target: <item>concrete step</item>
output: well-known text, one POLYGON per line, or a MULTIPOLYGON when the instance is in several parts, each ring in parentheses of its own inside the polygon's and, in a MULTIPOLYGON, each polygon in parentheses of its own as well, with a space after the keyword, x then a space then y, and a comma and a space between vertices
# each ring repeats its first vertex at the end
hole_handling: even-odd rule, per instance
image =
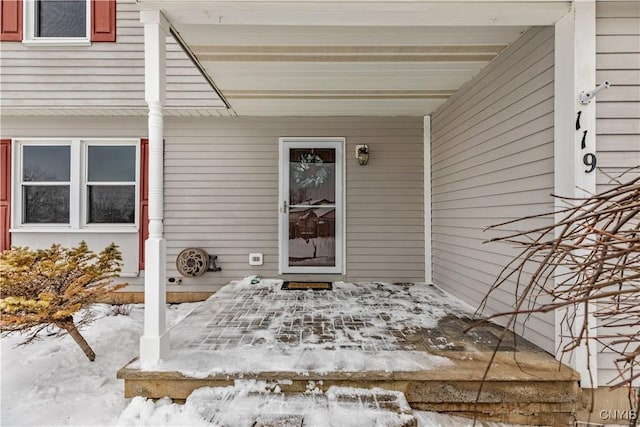
POLYGON ((476 415, 478 419, 523 424, 562 426, 572 424, 581 393, 576 373, 555 361, 547 355, 535 353, 518 353, 517 364, 511 351, 497 354, 493 366, 483 379, 490 353, 469 353, 456 351, 447 353, 453 364, 445 369, 388 372, 382 371, 335 372, 322 373, 270 372, 230 374, 219 374, 203 378, 188 377, 178 372, 150 372, 125 367, 119 371, 118 378, 125 379, 125 397, 132 397, 138 395, 153 398, 168 396, 177 401, 184 401, 196 389, 203 387, 220 387, 233 386, 236 382, 250 380, 267 382, 286 395, 297 395, 315 389, 326 393, 331 387, 374 389, 401 392, 411 408, 468 417, 476 415))
POLYGON ((214 424, 223 426, 250 425, 257 427, 299 427, 324 425, 328 422, 334 426, 354 425, 354 419, 360 425, 381 425, 399 427, 417 427, 417 420, 411 413, 411 409, 402 393, 379 389, 346 389, 338 387, 330 387, 326 393, 321 393, 316 389, 301 393, 284 393, 279 391, 279 386, 262 382, 238 381, 235 386, 220 388, 205 388, 195 390, 187 399, 188 405, 196 410, 201 417, 214 424))

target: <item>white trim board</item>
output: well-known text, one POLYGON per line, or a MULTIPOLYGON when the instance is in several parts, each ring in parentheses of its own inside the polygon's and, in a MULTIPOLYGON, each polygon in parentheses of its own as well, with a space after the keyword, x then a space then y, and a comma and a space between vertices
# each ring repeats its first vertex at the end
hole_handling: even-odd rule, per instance
MULTIPOLYGON (((580 105, 579 100, 580 91, 588 91, 595 88, 596 56, 595 1, 591 0, 574 2, 571 11, 555 24, 554 111, 554 194, 562 197, 579 198, 594 194, 596 190, 596 171, 589 168, 584 162, 586 154, 596 155, 596 129, 595 98, 587 105, 580 105), (576 129, 577 112, 581 112, 580 121, 580 129, 576 129), (582 148, 582 137, 587 130, 585 141, 586 147, 582 148)), ((581 345, 567 356, 560 351, 567 342, 562 338, 569 335, 561 323, 567 309, 558 309, 555 314, 556 357, 561 359, 581 374, 581 387, 586 388, 597 387, 597 351, 593 342, 581 345)), ((580 318, 587 318, 590 331, 596 331, 595 307, 589 305, 587 313, 576 313, 576 328, 581 328, 580 318)), ((555 199, 555 209, 560 210, 566 207, 564 201, 555 199)), ((556 284, 562 283, 562 278, 556 275, 556 284)), ((555 221, 561 220, 562 215, 556 215, 555 221)))
POLYGON ((423 117, 424 136, 423 134, 424 142, 423 146, 424 154, 424 203, 424 211, 425 267, 425 282, 429 284, 433 283, 432 270, 432 244, 431 213, 432 206, 431 197, 431 116, 429 115, 423 117))

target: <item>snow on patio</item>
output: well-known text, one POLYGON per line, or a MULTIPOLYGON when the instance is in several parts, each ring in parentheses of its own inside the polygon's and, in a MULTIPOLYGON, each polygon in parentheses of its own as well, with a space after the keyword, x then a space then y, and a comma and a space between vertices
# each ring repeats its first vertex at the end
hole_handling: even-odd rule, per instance
MULTIPOLYGON (((59 338, 50 336, 27 346, 15 347, 23 340, 20 335, 0 339, 1 352, 0 425, 8 426, 207 426, 246 427, 244 421, 260 416, 265 419, 284 408, 283 395, 275 388, 265 395, 263 383, 237 381, 233 387, 205 388, 195 391, 183 406, 168 399, 152 400, 139 397, 132 399, 123 398, 123 383, 115 378, 116 371, 137 354, 140 335, 142 331, 143 305, 132 305, 130 314, 117 316, 109 305, 100 304, 91 308, 97 320, 81 331, 96 352, 97 358, 91 363, 68 335, 59 338), (217 396, 217 421, 202 416, 204 401, 217 396), (264 394, 259 398, 250 391, 259 389, 264 394)), ((335 390, 322 396, 312 387, 307 394, 314 399, 314 406, 307 405, 300 413, 313 415, 314 427, 355 425, 359 426, 392 425, 399 417, 393 418, 389 411, 366 408, 360 404, 340 405, 333 397, 335 390)), ((474 425, 471 420, 428 412, 414 411, 419 427, 464 427, 474 425)), ((169 305, 168 322, 171 326, 182 319, 198 304, 169 305)), ((294 399, 288 411, 294 415, 302 400, 294 399)), ((479 422, 476 426, 499 427, 507 424, 479 422)), ((358 390, 354 389, 348 392, 363 394, 358 390)))
MULTIPOLYGON (((425 346, 425 331, 434 331, 439 321, 447 317, 469 319, 473 314, 471 307, 431 285, 407 283, 394 284, 382 283, 334 283, 334 289, 329 291, 289 291, 281 289, 282 280, 264 280, 251 284, 252 277, 228 284, 202 304, 171 330, 171 352, 169 358, 156 364, 142 366, 136 361, 127 367, 158 372, 173 371, 196 379, 222 373, 276 372, 315 373, 364 371, 408 371, 433 369, 450 364, 447 358, 430 353, 425 346)), ((449 350, 456 345, 445 337, 435 335, 427 339, 428 345, 437 350, 449 350)))

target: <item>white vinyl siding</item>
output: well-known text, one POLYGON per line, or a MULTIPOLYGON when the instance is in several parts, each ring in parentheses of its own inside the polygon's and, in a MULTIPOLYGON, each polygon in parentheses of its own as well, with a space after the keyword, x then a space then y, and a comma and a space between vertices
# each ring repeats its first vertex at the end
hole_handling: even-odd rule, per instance
POLYGON ((640 165, 640 2, 598 2, 596 9, 596 51, 597 81, 610 80, 612 84, 610 88, 599 93, 596 100, 596 120, 598 171, 597 180, 599 192, 605 190, 611 183, 611 177, 617 177, 630 168, 640 165))
MULTIPOLYGON (((596 100, 596 119, 598 170, 597 180, 599 193, 611 187, 611 177, 617 177, 632 167, 640 165, 640 2, 598 2, 596 6, 596 51, 597 83, 610 79, 612 87, 599 93, 596 100)), ((617 376, 614 361, 620 356, 605 349, 598 356, 598 385, 604 386, 617 376)), ((627 173, 622 182, 637 176, 637 171, 632 174, 627 173)), ((614 332, 610 329, 600 329, 601 333, 610 334, 614 332)))
MULTIPOLYGON (((222 271, 195 278, 184 278, 181 286, 168 286, 171 292, 214 291, 227 282, 254 274, 264 277, 278 277, 278 142, 280 137, 290 136, 303 137, 332 136, 345 137, 346 243, 346 275, 321 275, 324 279, 343 280, 424 281, 423 117, 326 118, 165 118, 165 228, 168 277, 180 277, 175 268, 176 255, 185 247, 201 247, 218 256, 222 271), (360 167, 354 155, 357 144, 368 144, 371 154, 369 165, 360 167), (256 268, 248 265, 249 252, 264 253, 264 265, 256 268)), ((89 137, 144 137, 147 133, 145 118, 85 117, 81 119, 8 117, 3 119, 2 137, 51 137, 67 135, 69 131, 89 137)), ((137 260, 137 240, 124 248, 137 260)), ((34 239, 14 234, 15 244, 34 239)), ((139 279, 130 279, 130 283, 140 283, 139 279)))
MULTIPOLYGON (((167 240, 168 276, 176 275, 174 260, 180 250, 190 246, 201 247, 219 256, 220 273, 207 273, 204 277, 183 279, 183 283, 219 285, 250 274, 272 277, 278 277, 278 142, 280 137, 345 137, 346 189, 346 275, 323 275, 318 277, 340 280, 424 281, 422 118, 266 118, 168 119, 165 130, 165 233, 167 240), (369 144, 371 159, 368 166, 359 166, 355 155, 356 144, 369 144), (247 260, 250 252, 264 253, 264 266, 250 267, 247 260)), ((286 277, 312 277, 308 275, 287 275, 286 277)))
MULTIPOLYGON (((553 209, 552 193, 554 184, 553 133, 554 30, 550 27, 534 27, 504 51, 485 69, 463 87, 432 115, 431 151, 432 167, 432 186, 433 282, 474 306, 478 306, 501 270, 518 253, 511 244, 482 243, 498 234, 484 231, 488 226, 533 214, 548 212, 553 209)), ((526 338, 550 352, 554 351, 554 317, 550 314, 532 316, 525 329, 517 328, 526 338)), ((485 314, 512 310, 515 288, 512 282, 495 291, 488 302, 485 314)), ((550 223, 551 218, 517 225, 519 229, 550 223)))
MULTIPOLYGON (((17 42, 1 42, 0 47, 1 51, 0 72, 2 79, 0 93, 3 115, 61 115, 65 114, 88 115, 145 116, 148 112, 144 97, 144 49, 143 26, 140 22, 138 6, 134 1, 118 0, 117 5, 117 17, 116 43, 102 42, 93 43, 89 46, 30 46, 17 42)), ((229 111, 216 109, 223 105, 219 98, 172 37, 167 36, 167 108, 165 115, 228 115, 229 111)))

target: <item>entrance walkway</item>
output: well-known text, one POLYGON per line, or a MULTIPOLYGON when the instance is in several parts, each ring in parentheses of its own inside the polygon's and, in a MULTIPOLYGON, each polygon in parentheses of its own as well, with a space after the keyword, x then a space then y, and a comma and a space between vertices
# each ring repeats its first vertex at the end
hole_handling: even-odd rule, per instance
MULTIPOLYGON (((332 350, 349 349, 367 353, 400 350, 415 350, 436 353, 443 351, 489 351, 493 349, 501 332, 499 328, 488 326, 463 334, 462 330, 470 324, 473 313, 472 308, 431 285, 407 283, 390 284, 376 283, 336 283, 331 291, 280 291, 281 281, 266 280, 253 285, 242 282, 231 283, 198 308, 172 332, 174 347, 198 350, 227 350, 237 348, 256 348, 260 347, 310 350, 327 349, 332 350)), ((540 351, 524 340, 517 340, 518 344, 531 351, 540 351)), ((509 337, 504 350, 514 350, 513 335, 509 337)))
MULTIPOLYGON (((262 280, 255 284, 249 279, 232 282, 199 306, 171 330, 171 356, 155 366, 141 366, 136 360, 118 373, 125 381, 125 394, 184 399, 196 388, 203 386, 229 386, 236 379, 257 379, 279 384, 283 391, 300 392, 320 386, 324 391, 330 386, 381 388, 402 391, 413 408, 463 414, 472 410, 487 363, 502 331, 498 326, 486 325, 464 334, 463 330, 472 322, 473 309, 433 285, 406 283, 334 283, 334 290, 283 290, 281 280, 262 280)), ((500 419, 522 423, 534 423, 526 414, 552 413, 564 418, 572 412, 578 394, 576 374, 556 361, 548 354, 519 337, 510 334, 502 344, 484 385, 480 408, 500 419)), ((545 421, 545 415, 534 420, 545 421)))

